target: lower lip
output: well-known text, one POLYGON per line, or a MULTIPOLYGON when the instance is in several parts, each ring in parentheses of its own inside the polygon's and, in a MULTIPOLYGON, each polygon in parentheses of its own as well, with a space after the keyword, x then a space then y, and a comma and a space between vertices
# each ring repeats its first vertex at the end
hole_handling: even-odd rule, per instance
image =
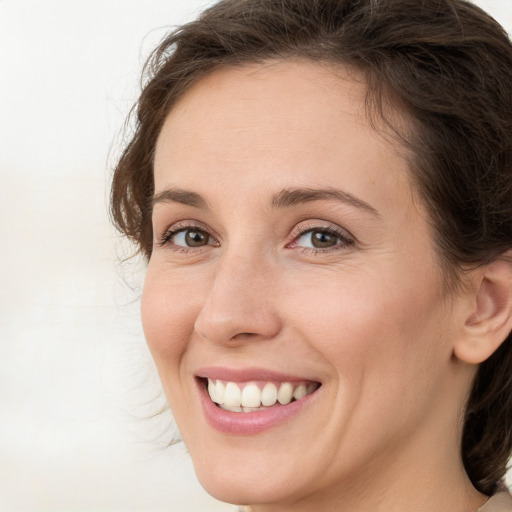
POLYGON ((261 411, 242 413, 223 410, 211 401, 203 381, 198 382, 200 396, 203 409, 207 421, 213 428, 222 433, 238 435, 251 435, 259 433, 275 427, 296 415, 306 407, 310 403, 317 391, 297 401, 292 402, 286 405, 273 406, 267 409, 261 411))

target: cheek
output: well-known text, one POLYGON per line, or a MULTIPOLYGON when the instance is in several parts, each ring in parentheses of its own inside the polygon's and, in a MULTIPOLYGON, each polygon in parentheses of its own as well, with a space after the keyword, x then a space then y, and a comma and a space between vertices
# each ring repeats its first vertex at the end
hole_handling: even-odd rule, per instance
POLYGON ((419 284, 411 279, 408 285, 405 279, 382 278, 394 275, 388 268, 387 272, 375 273, 354 271, 349 275, 345 274, 343 278, 325 280, 321 292, 311 294, 314 286, 305 285, 302 289, 307 291, 307 300, 299 290, 289 296, 294 298, 293 317, 301 319, 305 336, 334 368, 341 379, 339 385, 354 390, 360 386, 372 385, 379 393, 394 390, 399 396, 406 387, 427 383, 429 379, 428 373, 443 361, 448 362, 450 358, 450 349, 443 328, 446 324, 443 313, 442 300, 432 279, 419 284))
POLYGON ((160 372, 162 365, 171 366, 178 364, 183 354, 186 350, 188 341, 192 334, 198 309, 197 296, 185 280, 178 279, 174 276, 166 276, 164 271, 155 271, 150 262, 147 272, 141 302, 141 315, 144 332, 148 346, 160 372))

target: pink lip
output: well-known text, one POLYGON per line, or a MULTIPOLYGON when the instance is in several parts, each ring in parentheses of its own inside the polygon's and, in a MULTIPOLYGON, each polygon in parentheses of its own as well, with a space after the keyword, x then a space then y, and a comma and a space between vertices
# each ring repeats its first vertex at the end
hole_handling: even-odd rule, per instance
POLYGON ((311 381, 308 378, 293 376, 261 368, 232 369, 223 367, 207 367, 199 369, 196 373, 197 376, 203 378, 217 379, 235 382, 264 381, 289 382, 298 382, 311 381))
MULTIPOLYGON (((277 426, 298 414, 315 399, 317 393, 315 392, 299 400, 286 405, 276 405, 261 411, 246 413, 231 412, 222 409, 212 402, 208 394, 204 380, 198 378, 197 383, 201 404, 207 421, 214 429, 225 434, 244 435, 254 435, 277 426)), ((266 370, 257 369, 235 370, 223 368, 205 368, 197 372, 198 377, 226 380, 236 382, 259 381, 264 380, 286 382, 303 381, 307 379, 293 377, 266 370)))

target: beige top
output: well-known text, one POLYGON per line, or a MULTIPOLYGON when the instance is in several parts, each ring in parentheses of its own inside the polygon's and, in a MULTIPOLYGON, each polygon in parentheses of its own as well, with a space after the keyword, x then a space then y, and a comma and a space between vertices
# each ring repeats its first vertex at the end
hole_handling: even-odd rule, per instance
MULTIPOLYGON (((512 500, 511 496, 507 491, 503 491, 496 494, 488 499, 486 503, 475 512, 512 512, 512 500)), ((240 507, 237 509, 241 512, 249 510, 249 508, 240 507)))
POLYGON ((489 499, 483 506, 479 508, 477 512, 512 512, 512 500, 510 494, 505 491, 504 492, 500 492, 489 498, 489 499))

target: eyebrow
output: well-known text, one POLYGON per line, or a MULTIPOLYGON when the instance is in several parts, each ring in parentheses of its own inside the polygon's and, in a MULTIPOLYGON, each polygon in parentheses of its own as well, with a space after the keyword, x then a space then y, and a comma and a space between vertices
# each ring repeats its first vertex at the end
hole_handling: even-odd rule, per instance
POLYGON ((207 209, 208 206, 205 200, 197 193, 177 188, 168 188, 154 195, 152 201, 152 207, 159 203, 166 202, 174 202, 202 209, 207 209))
POLYGON ((335 200, 368 211, 377 217, 381 217, 379 213, 376 209, 366 202, 347 192, 337 189, 331 188, 323 189, 301 188, 292 188, 290 189, 284 189, 274 196, 272 203, 273 208, 283 208, 295 206, 299 204, 322 200, 335 200))
MULTIPOLYGON (((347 192, 338 189, 330 188, 323 189, 303 188, 290 188, 282 190, 274 196, 271 203, 272 208, 279 209, 291 207, 305 203, 323 200, 335 200, 367 211, 377 217, 381 217, 379 213, 376 209, 366 202, 347 192)), ((201 209, 208 209, 208 205, 202 196, 197 193, 177 188, 169 188, 155 194, 152 200, 152 206, 164 202, 174 202, 201 209)))

